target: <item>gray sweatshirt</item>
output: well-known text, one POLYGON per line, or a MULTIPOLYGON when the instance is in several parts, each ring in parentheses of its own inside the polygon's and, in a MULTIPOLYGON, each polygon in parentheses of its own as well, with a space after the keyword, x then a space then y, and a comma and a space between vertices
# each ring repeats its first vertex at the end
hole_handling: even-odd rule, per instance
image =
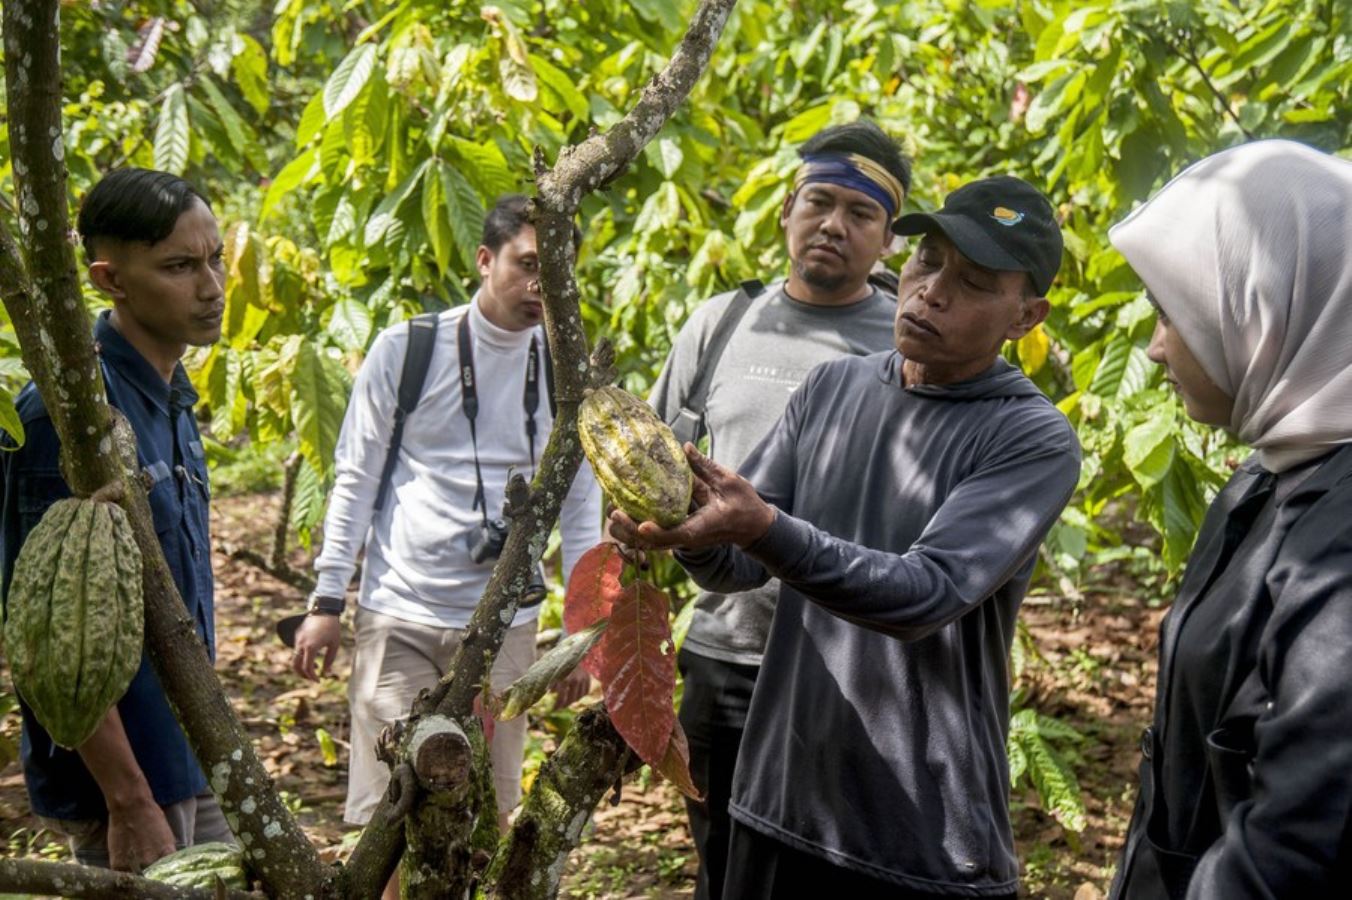
MULTIPOLYGON (((862 301, 839 307, 816 306, 792 299, 775 283, 753 300, 727 344, 709 389, 705 413, 710 435, 710 456, 724 465, 735 470, 780 417, 792 393, 816 365, 844 355, 865 355, 892 347, 896 301, 876 290, 862 301)), ((743 665, 759 665, 779 588, 771 582, 750 591, 730 596, 713 591, 700 594, 683 647, 702 656, 743 665)), ((712 336, 736 293, 730 292, 713 297, 694 312, 677 337, 672 350, 650 394, 648 403, 669 423, 685 403, 712 336)))
POLYGON ((815 369, 791 400, 780 423, 746 461, 741 471, 780 512, 767 534, 743 551, 728 547, 677 555, 701 587, 719 592, 743 591, 777 575, 782 586, 735 773, 731 815, 748 827, 843 866, 917 890, 974 897, 1015 891, 1018 871, 1008 813, 1009 778, 1005 749, 1009 711, 1008 657, 1018 611, 1035 563, 1035 550, 1073 492, 1079 475, 1080 447, 1066 418, 1018 371, 1002 360, 972 381, 946 386, 902 387, 898 353, 839 359, 815 369))

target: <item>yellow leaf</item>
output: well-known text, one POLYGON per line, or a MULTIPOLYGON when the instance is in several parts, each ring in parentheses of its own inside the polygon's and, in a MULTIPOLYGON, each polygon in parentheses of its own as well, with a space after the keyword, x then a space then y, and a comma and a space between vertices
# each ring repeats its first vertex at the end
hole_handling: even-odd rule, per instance
POLYGON ((1027 375, 1032 376, 1042 369, 1046 362, 1051 342, 1040 324, 1017 342, 1017 353, 1022 366, 1027 375))

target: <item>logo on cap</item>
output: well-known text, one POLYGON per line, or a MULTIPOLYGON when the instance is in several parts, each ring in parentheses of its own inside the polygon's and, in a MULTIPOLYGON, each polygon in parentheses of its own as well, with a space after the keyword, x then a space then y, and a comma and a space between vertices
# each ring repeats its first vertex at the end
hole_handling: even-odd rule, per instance
POLYGON ((1024 214, 998 205, 991 213, 991 218, 1000 224, 1006 226, 1012 226, 1017 224, 1024 219, 1024 214))

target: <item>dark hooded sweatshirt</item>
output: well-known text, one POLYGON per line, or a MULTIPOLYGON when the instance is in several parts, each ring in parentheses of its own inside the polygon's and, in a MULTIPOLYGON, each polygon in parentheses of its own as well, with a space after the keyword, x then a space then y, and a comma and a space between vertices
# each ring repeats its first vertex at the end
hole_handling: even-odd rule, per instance
POLYGON ((738 761, 731 810, 737 822, 826 860, 916 890, 965 896, 1008 894, 1016 888, 1018 870, 1008 813, 1009 777, 1005 748, 1009 711, 1008 659, 1018 609, 1034 567, 1036 548, 1075 489, 1081 460, 1076 436, 1063 415, 1018 370, 1001 360, 971 381, 944 386, 903 387, 897 352, 834 360, 815 369, 790 401, 783 417, 740 470, 780 512, 767 534, 743 551, 728 547, 677 555, 702 588, 723 592, 746 590, 775 575, 782 586, 738 761))

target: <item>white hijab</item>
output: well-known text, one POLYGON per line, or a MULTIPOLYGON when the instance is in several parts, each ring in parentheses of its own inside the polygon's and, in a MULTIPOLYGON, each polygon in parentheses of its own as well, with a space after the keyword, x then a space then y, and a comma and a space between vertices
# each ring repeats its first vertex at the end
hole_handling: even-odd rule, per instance
POLYGON ((1229 429, 1259 452, 1260 463, 1269 471, 1281 472, 1352 441, 1352 163, 1290 141, 1267 140, 1236 147, 1196 162, 1109 232, 1110 240, 1138 273, 1209 377, 1235 401, 1229 429))

